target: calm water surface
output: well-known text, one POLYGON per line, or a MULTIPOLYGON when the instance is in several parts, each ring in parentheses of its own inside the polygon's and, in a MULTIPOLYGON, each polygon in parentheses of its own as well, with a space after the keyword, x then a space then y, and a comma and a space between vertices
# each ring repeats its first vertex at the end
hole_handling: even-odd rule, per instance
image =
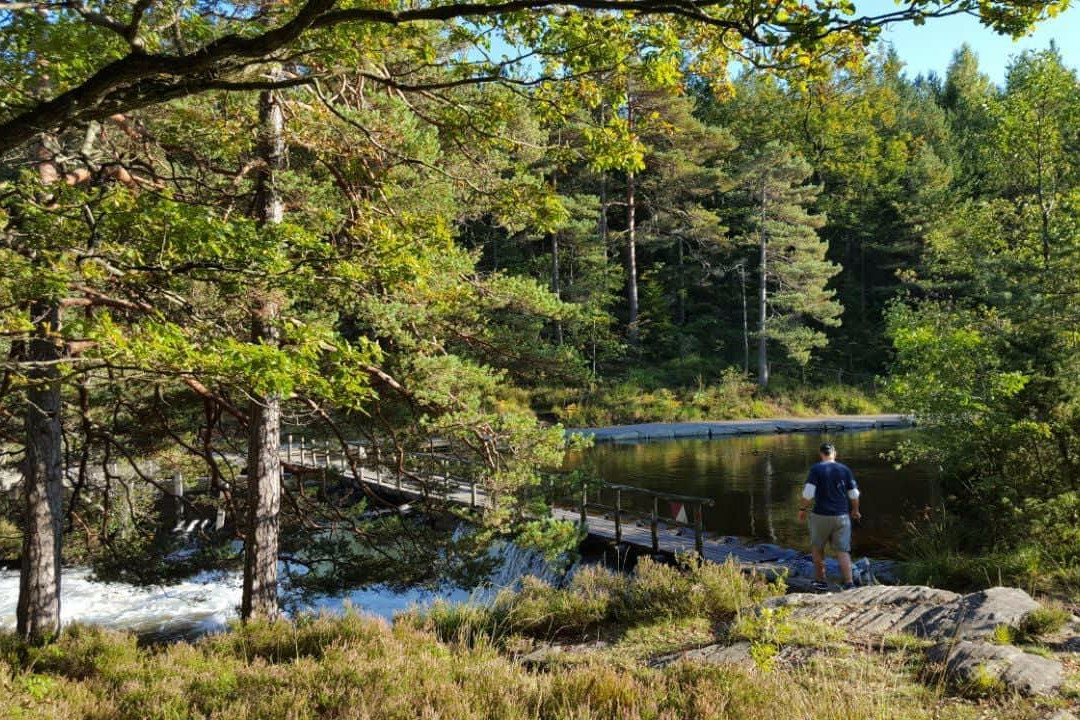
MULTIPOLYGON (((570 467, 587 466, 604 481, 715 499, 716 506, 705 509, 705 529, 726 535, 734 535, 791 547, 807 545, 806 529, 798 524, 795 514, 808 469, 817 459, 817 448, 826 440, 837 445, 838 459, 852 467, 862 492, 863 524, 854 531, 853 552, 863 555, 890 556, 907 520, 938 501, 937 475, 933 468, 918 465, 898 470, 881 456, 904 440, 917 437, 912 430, 886 430, 833 434, 802 433, 710 439, 684 439, 635 444, 603 443, 567 459, 570 467)), ((624 506, 649 511, 651 500, 624 497, 624 506)))

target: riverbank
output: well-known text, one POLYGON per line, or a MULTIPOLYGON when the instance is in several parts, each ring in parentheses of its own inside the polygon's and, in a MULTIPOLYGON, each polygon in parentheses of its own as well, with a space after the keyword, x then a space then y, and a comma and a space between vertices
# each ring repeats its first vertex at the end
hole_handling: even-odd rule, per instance
POLYGON ((597 441, 628 442, 642 442, 683 438, 703 438, 760 434, 780 434, 798 432, 815 432, 819 433, 914 427, 913 417, 897 414, 868 414, 864 415, 836 415, 802 418, 783 417, 779 418, 690 422, 658 422, 586 428, 571 428, 566 433, 590 436, 597 441))
POLYGON ((709 382, 700 380, 687 383, 661 382, 657 378, 639 377, 616 382, 605 382, 589 388, 561 387, 542 388, 533 392, 530 403, 538 412, 569 427, 595 427, 652 422, 686 422, 782 418, 811 418, 819 416, 875 414, 892 411, 886 398, 863 388, 840 384, 810 386, 780 379, 764 390, 740 373, 725 373, 722 377, 709 382))
MULTIPOLYGON (((437 607, 400 616, 392 623, 358 615, 250 625, 194 642, 140 648, 132 636, 83 626, 66 630, 56 644, 41 649, 22 647, 10 637, 0 638, 0 715, 23 718, 229 718, 508 719, 730 718, 764 720, 778 717, 859 720, 866 718, 1042 720, 1075 705, 1078 694, 1074 618, 1041 609, 1017 590, 1005 597, 955 598, 916 588, 890 606, 971 610, 976 618, 990 610, 1002 625, 1000 643, 970 638, 954 646, 1009 658, 1010 676, 1003 661, 963 666, 958 652, 939 654, 945 645, 914 627, 887 633, 815 619, 797 603, 775 604, 782 587, 745 575, 733 566, 693 566, 681 569, 644 562, 630 578, 599 569, 581 572, 562 590, 536 582, 488 607, 437 607), (1038 671, 1027 686, 1021 683, 1031 668, 1038 671), (961 667, 983 668, 966 675, 961 667)), ((969 635, 943 613, 940 631, 969 635)), ((882 607, 890 602, 880 597, 866 607, 882 607)), ((813 597, 842 599, 855 593, 813 597)))

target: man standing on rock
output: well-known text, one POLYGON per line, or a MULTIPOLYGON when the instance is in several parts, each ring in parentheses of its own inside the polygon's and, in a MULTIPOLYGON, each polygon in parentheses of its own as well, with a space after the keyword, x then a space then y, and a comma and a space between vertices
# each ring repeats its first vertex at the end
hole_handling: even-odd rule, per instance
POLYGON ((807 509, 813 504, 808 523, 816 578, 811 587, 818 591, 825 591, 828 587, 825 580, 825 544, 830 543, 837 556, 844 579, 843 590, 855 588, 852 577, 851 548, 852 520, 860 519, 859 492, 853 473, 847 466, 836 461, 836 450, 832 444, 826 443, 819 448, 821 461, 811 467, 801 498, 798 517, 800 523, 807 521, 807 509))

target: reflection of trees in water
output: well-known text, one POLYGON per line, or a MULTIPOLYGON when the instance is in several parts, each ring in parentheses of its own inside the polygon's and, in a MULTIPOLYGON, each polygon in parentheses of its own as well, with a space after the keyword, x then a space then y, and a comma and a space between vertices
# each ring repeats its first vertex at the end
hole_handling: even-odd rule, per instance
MULTIPOLYGON (((934 469, 923 465, 898 471, 880 454, 895 448, 900 441, 913 439, 909 430, 831 435, 808 433, 662 441, 632 445, 600 444, 567 463, 585 463, 598 476, 610 482, 624 483, 658 490, 711 497, 717 502, 706 518, 707 529, 724 534, 752 536, 780 544, 805 544, 805 531, 796 522, 793 510, 810 465, 816 461, 818 445, 829 439, 837 444, 841 460, 852 467, 867 496, 864 511, 875 519, 871 526, 859 531, 861 545, 868 548, 886 543, 900 530, 911 511, 932 503, 940 494, 934 469)), ((647 512, 651 507, 635 507, 647 512)))
POLYGON ((766 453, 765 460, 765 466, 763 483, 766 519, 767 534, 770 541, 775 542, 777 538, 773 517, 772 487, 774 474, 772 453, 766 453))
POLYGON ((756 518, 754 494, 753 489, 748 493, 749 501, 749 528, 751 537, 756 537, 756 518))

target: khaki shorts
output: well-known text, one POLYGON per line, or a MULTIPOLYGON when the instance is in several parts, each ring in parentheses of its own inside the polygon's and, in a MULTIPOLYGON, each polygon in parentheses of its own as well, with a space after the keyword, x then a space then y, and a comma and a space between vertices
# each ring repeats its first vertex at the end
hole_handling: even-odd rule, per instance
POLYGON ((808 521, 811 543, 814 548, 824 549, 826 543, 830 543, 834 551, 838 552, 851 553, 851 520, 848 514, 832 516, 810 513, 808 521))

